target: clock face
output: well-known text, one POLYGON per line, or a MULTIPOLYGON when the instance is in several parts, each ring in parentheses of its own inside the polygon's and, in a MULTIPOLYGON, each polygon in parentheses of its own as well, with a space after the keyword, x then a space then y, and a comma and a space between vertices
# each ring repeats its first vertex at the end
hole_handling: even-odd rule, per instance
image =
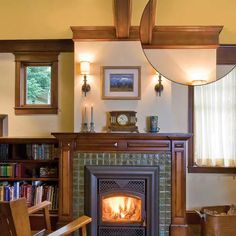
POLYGON ((127 125, 128 123, 128 119, 127 115, 123 114, 120 114, 117 118, 117 123, 120 125, 127 125))

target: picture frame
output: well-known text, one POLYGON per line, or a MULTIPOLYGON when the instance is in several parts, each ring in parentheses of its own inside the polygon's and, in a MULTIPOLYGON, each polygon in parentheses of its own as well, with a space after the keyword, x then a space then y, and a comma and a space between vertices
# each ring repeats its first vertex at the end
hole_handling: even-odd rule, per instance
POLYGON ((102 67, 102 99, 107 100, 140 100, 141 98, 141 67, 139 66, 106 66, 102 67))

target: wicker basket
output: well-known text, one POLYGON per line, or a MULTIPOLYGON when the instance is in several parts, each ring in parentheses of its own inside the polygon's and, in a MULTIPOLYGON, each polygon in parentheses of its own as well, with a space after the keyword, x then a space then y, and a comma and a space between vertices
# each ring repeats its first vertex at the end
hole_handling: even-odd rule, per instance
MULTIPOLYGON (((202 216, 202 236, 236 236, 236 215, 214 215, 209 213, 205 213, 203 218, 202 216)), ((211 211, 215 211, 220 214, 221 213, 227 213, 230 208, 230 206, 214 206, 210 207, 205 207, 201 209, 202 214, 205 210, 211 211)))

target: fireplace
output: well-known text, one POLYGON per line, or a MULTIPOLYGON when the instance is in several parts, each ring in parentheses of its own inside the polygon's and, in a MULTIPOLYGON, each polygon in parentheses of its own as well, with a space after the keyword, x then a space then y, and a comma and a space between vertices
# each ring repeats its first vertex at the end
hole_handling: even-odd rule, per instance
POLYGON ((97 236, 154 236, 158 235, 158 188, 159 170, 158 166, 105 166, 99 166, 85 165, 85 212, 94 219, 91 225, 90 235, 97 236))
MULTIPOLYGON (((84 214, 84 203, 88 201, 87 196, 85 200, 84 187, 88 191, 93 192, 98 187, 96 183, 92 188, 85 187, 84 178, 84 166, 96 165, 97 166, 117 166, 121 167, 130 166, 141 167, 148 166, 152 167, 159 166, 159 174, 158 178, 159 186, 159 192, 157 200, 153 198, 158 208, 159 215, 151 219, 151 225, 159 227, 159 232, 154 236, 187 236, 188 232, 186 213, 186 160, 188 152, 188 140, 192 134, 146 134, 96 133, 54 133, 59 142, 60 165, 61 169, 60 178, 60 188, 58 220, 58 224, 63 224, 73 218, 84 214)), ((92 210, 91 206, 86 206, 86 213, 92 210)), ((98 200, 91 196, 91 202, 98 200)), ((93 217, 93 221, 97 222, 97 218, 93 217)))

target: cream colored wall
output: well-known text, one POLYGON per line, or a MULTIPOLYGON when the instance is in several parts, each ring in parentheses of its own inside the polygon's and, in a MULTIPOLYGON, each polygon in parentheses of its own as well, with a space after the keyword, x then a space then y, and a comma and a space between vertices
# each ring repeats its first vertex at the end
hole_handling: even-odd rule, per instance
POLYGON ((91 92, 88 93, 87 97, 82 96, 81 87, 83 79, 77 72, 75 78, 75 124, 74 122, 75 131, 80 131, 81 123, 82 120, 81 111, 84 105, 90 106, 92 103, 94 107, 96 132, 102 131, 106 125, 106 112, 114 110, 133 110, 137 112, 138 124, 140 132, 146 132, 146 117, 152 115, 158 115, 161 132, 187 132, 187 99, 186 101, 187 92, 186 87, 172 83, 167 80, 163 80, 165 90, 161 97, 157 96, 154 90, 155 83, 152 69, 143 54, 139 42, 92 42, 90 43, 84 42, 75 44, 75 56, 76 66, 78 66, 81 56, 86 53, 90 54, 92 61, 91 69, 92 68, 91 76, 88 78, 91 86, 91 92), (123 100, 101 100, 101 66, 141 66, 141 100, 135 100, 131 101, 123 100))
POLYGON ((73 131, 73 85, 74 87, 73 78, 73 53, 62 53, 59 57, 59 115, 28 115, 16 116, 14 112, 15 100, 15 68, 14 55, 9 53, 10 54, 0 54, 0 114, 8 114, 8 136, 49 136, 51 132, 73 131))
POLYGON ((235 175, 231 174, 232 175, 224 174, 187 174, 187 209, 201 208, 202 206, 221 205, 228 204, 226 205, 232 204, 236 204, 236 180, 235 175))

